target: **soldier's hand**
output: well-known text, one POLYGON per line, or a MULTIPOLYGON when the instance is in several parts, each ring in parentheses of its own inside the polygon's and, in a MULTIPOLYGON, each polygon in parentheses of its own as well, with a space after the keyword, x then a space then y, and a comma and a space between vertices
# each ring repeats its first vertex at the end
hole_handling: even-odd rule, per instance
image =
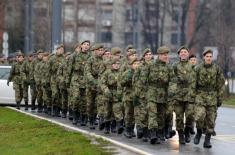
POLYGON ((217 107, 220 107, 222 105, 222 101, 220 100, 218 100, 217 103, 217 107))
POLYGON ((7 86, 9 86, 10 81, 7 81, 7 86))

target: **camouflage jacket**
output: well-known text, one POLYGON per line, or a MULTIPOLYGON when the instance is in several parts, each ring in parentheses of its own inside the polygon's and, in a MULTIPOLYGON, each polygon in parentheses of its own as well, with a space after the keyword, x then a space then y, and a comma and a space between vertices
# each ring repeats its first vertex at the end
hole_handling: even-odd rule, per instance
POLYGON ((70 56, 68 64, 68 79, 66 81, 67 85, 73 84, 77 84, 79 88, 84 88, 86 87, 85 74, 85 66, 89 57, 89 54, 86 52, 81 52, 79 53, 74 53, 70 56))
POLYGON ((27 60, 26 62, 25 60, 22 66, 22 71, 24 74, 26 81, 24 82, 31 83, 35 83, 34 76, 35 61, 34 60, 32 61, 27 60))
POLYGON ((66 89, 67 85, 66 87, 66 81, 68 81, 68 66, 69 60, 64 59, 62 63, 59 67, 57 73, 57 77, 59 84, 60 88, 62 89, 66 89))
POLYGON ((34 78, 36 85, 40 85, 41 83, 41 77, 42 79, 41 70, 42 60, 37 59, 35 62, 34 74, 34 78))
POLYGON ((221 70, 216 64, 206 65, 203 62, 196 67, 196 104, 201 105, 207 105, 211 106, 212 105, 216 105, 218 101, 222 101, 224 89, 223 88, 225 81, 225 79, 221 70))
POLYGON ((194 100, 193 101, 192 98, 194 99, 193 95, 194 93, 195 95, 195 88, 196 84, 194 70, 192 65, 187 61, 180 61, 176 63, 173 66, 175 77, 175 81, 174 81, 176 85, 175 99, 178 101, 182 101, 194 103, 194 100))
POLYGON ((17 62, 13 64, 9 75, 8 80, 10 83, 11 81, 15 84, 23 84, 23 81, 26 79, 24 79, 25 77, 21 70, 22 68, 23 62, 17 62))
POLYGON ((42 86, 46 87, 50 87, 50 81, 51 75, 50 68, 50 64, 47 60, 47 62, 43 61, 41 63, 41 68, 40 66, 41 71, 41 75, 42 77, 41 82, 42 86))

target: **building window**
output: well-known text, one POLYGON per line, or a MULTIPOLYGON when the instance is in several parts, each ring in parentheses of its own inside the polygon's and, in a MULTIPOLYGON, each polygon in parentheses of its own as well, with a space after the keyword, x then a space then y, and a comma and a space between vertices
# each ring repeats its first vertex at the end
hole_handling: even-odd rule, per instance
POLYGON ((76 20, 75 19, 75 11, 72 5, 65 5, 64 8, 64 17, 66 21, 76 20))
POLYGON ((112 41, 112 32, 101 32, 101 42, 111 43, 112 41))
POLYGON ((171 44, 176 45, 178 44, 178 34, 176 33, 172 33, 171 36, 171 44))
POLYGON ((80 5, 78 11, 78 19, 84 21, 95 21, 95 8, 92 6, 88 6, 80 5))
POLYGON ((71 30, 67 30, 63 33, 65 33, 64 36, 65 41, 64 39, 64 41, 67 43, 72 43, 74 40, 74 32, 71 30))

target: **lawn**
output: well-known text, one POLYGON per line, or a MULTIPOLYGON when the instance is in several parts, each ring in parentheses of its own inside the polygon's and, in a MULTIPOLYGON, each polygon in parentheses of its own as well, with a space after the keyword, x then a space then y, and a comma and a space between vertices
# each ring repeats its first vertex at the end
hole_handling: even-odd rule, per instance
POLYGON ((223 104, 228 105, 234 105, 235 107, 235 94, 231 95, 230 96, 230 97, 225 98, 225 101, 224 99, 223 104))
POLYGON ((7 108, 0 107, 0 154, 7 155, 17 154, 18 155, 72 155, 76 154, 87 155, 112 154, 101 147, 108 143, 97 138, 98 144, 91 144, 91 140, 81 134, 76 132, 68 131, 63 128, 43 120, 35 119, 29 116, 19 113, 7 108))

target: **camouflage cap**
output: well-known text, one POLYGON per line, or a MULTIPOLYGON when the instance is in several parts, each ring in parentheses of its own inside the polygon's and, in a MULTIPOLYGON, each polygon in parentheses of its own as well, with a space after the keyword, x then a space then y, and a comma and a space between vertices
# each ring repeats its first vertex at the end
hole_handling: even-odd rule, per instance
POLYGON ((157 49, 157 54, 162 54, 171 52, 170 51, 170 49, 166 46, 162 46, 157 49))
POLYGON ((127 56, 130 56, 137 53, 137 50, 133 48, 131 50, 130 48, 127 56))
POLYGON ((82 41, 80 45, 84 44, 86 42, 90 44, 90 40, 85 40, 83 41, 82 41))
POLYGON ((210 49, 205 50, 202 54, 204 56, 208 53, 214 54, 212 53, 214 52, 210 49))
POLYGON ((57 46, 56 49, 57 50, 61 48, 64 48, 64 46, 65 45, 61 44, 57 46))
POLYGON ((133 45, 129 44, 126 48, 125 50, 128 51, 129 49, 133 49, 135 47, 133 45))
POLYGON ((131 61, 130 60, 128 64, 131 65, 138 61, 140 61, 136 58, 131 61))
POLYGON ((189 49, 185 46, 181 46, 177 51, 178 55, 182 49, 184 49, 188 51, 189 53, 189 49))
POLYGON ((37 54, 43 53, 43 50, 41 49, 40 48, 37 52, 37 54))
POLYGON ((196 55, 192 54, 189 56, 189 59, 194 58, 196 58, 196 55))
POLYGON ((112 55, 120 54, 122 50, 120 50, 122 49, 118 47, 114 47, 110 49, 112 50, 111 51, 112 55))
POLYGON ((99 43, 95 44, 91 47, 91 51, 97 50, 104 47, 102 44, 97 44, 99 43))
POLYGON ((144 57, 146 53, 152 52, 150 48, 145 48, 143 52, 143 57, 144 57))
POLYGON ((34 55, 33 51, 32 53, 31 51, 28 55, 28 57, 33 57, 34 55))
POLYGON ((24 53, 22 53, 19 49, 19 52, 17 52, 16 56, 20 57, 18 56, 23 56, 24 58, 24 53))

